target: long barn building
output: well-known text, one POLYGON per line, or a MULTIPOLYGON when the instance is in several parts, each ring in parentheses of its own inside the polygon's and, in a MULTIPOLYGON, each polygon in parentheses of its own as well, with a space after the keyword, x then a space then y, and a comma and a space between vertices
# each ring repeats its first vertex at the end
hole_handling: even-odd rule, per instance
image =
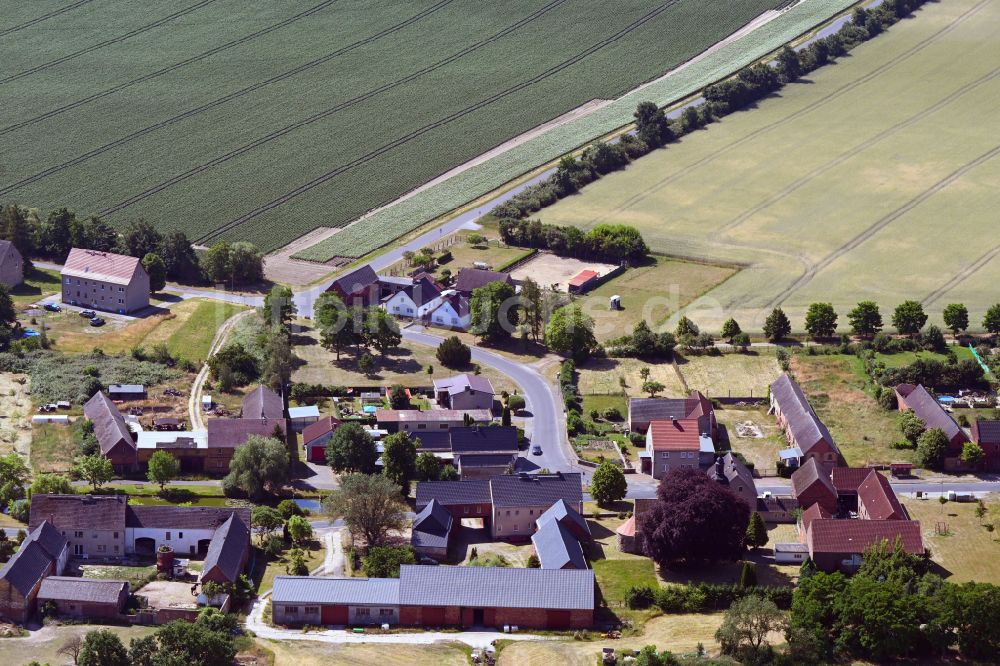
POLYGON ((593 626, 595 588, 593 570, 401 565, 399 579, 346 579, 276 576, 272 596, 272 614, 274 623, 284 625, 346 625, 389 624, 430 627, 454 626, 464 628, 514 626, 536 629, 577 629, 593 626))

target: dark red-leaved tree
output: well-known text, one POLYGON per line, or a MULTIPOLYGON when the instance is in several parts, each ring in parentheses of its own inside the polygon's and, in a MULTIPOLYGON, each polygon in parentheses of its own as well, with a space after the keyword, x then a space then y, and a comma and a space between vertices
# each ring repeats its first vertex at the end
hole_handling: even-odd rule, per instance
POLYGON ((696 468, 675 468, 662 478, 657 493, 658 500, 651 509, 640 515, 640 529, 642 533, 645 553, 662 567, 680 564, 695 564, 723 560, 735 560, 742 554, 750 512, 748 505, 731 491, 713 480, 704 472, 696 468))

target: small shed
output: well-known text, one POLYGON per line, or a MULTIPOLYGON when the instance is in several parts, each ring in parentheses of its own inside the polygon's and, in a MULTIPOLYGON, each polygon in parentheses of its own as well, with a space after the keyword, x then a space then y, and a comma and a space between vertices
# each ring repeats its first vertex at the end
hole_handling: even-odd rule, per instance
POLYGON ((288 411, 291 428, 294 432, 301 432, 309 425, 318 421, 320 417, 320 413, 318 407, 314 405, 309 406, 295 407, 290 407, 288 411))
POLYGON ((808 548, 806 544, 794 542, 792 543, 778 543, 774 545, 774 558, 777 563, 796 564, 801 564, 808 556, 808 548))
POLYGON ((109 397, 114 401, 119 400, 123 401, 132 400, 145 400, 147 396, 146 388, 142 385, 136 384, 110 384, 107 391, 109 397))
POLYGON ((800 466, 803 454, 800 448, 795 447, 779 450, 778 456, 780 460, 784 462, 789 468, 795 469, 800 466))
POLYGON ((177 418, 169 417, 163 417, 159 418, 154 418, 153 423, 154 429, 160 431, 176 431, 182 429, 180 422, 177 418))
POLYGON ((37 415, 32 416, 32 424, 42 424, 49 423, 63 425, 69 425, 70 420, 68 415, 47 414, 37 415))
POLYGON ((587 269, 582 271, 571 279, 568 283, 568 289, 569 293, 575 293, 580 294, 584 293, 593 286, 600 274, 595 271, 587 269))

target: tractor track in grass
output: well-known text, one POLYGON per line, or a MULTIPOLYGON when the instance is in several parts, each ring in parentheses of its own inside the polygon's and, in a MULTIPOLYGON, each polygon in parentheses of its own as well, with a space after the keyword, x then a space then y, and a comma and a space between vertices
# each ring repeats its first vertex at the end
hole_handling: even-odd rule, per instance
POLYGON ((296 122, 285 126, 208 161, 169 178, 121 202, 99 211, 100 216, 111 216, 132 205, 170 188, 181 182, 256 149, 297 130, 335 114, 433 72, 516 32, 525 26, 560 6, 569 0, 551 0, 548 4, 500 31, 486 38, 468 46, 453 54, 406 76, 339 103, 296 122))
POLYGON ((25 29, 49 19, 70 11, 88 3, 92 2, 92 0, 78 0, 78 1, 66 6, 30 20, 18 25, 8 28, 0 30, 0 37, 25 29))
POLYGON ((950 279, 950 280, 930 294, 921 301, 922 305, 929 306, 983 268, 993 259, 1000 254, 1000 244, 998 244, 984 254, 971 264, 966 267, 950 279))
MULTIPOLYGON (((31 118, 0 128, 0 136, 4 135, 80 107, 107 96, 178 70, 224 51, 244 44, 294 23, 301 19, 317 13, 339 0, 325 0, 318 5, 257 31, 213 48, 169 66, 144 75, 40 114, 31 118)), ((83 0, 89 2, 93 0, 83 0)))
POLYGON ((0 195, 4 195, 20 188, 40 181, 109 151, 127 144, 134 140, 209 110, 273 84, 314 68, 360 47, 369 44, 418 22, 427 16, 450 4, 456 0, 440 0, 439 2, 401 22, 382 30, 375 34, 347 45, 325 55, 262 81, 233 92, 172 117, 126 135, 60 164, 46 169, 0 189, 0 195))
POLYGON ((318 177, 281 196, 246 213, 215 229, 195 241, 199 243, 206 243, 282 205, 287 202, 328 182, 339 175, 366 163, 437 128, 448 124, 508 96, 534 85, 585 59, 594 53, 622 39, 656 18, 680 0, 669 0, 668 2, 651 11, 616 33, 594 44, 575 55, 531 78, 514 85, 485 99, 420 128, 318 177))
POLYGON ((1000 145, 996 145, 986 152, 956 169, 909 201, 881 218, 862 232, 842 245, 819 262, 814 264, 801 276, 766 305, 764 309, 768 309, 779 304, 787 297, 807 284, 821 271, 838 259, 856 248, 893 222, 902 217, 974 169, 1000 154, 1000 145))
POLYGON ((781 201, 799 189, 825 173, 901 131, 908 128, 934 114, 969 93, 1000 76, 1000 67, 969 83, 916 114, 884 130, 803 176, 719 228, 718 233, 724 234, 738 227, 758 213, 781 201))
POLYGON ((116 44, 161 26, 175 19, 183 17, 217 1, 218 0, 202 0, 179 11, 153 22, 132 30, 126 33, 84 48, 51 61, 43 63, 4 78, 0 79, 0 85, 5 84, 29 76, 105 47, 116 44))
POLYGON ((663 188, 673 183, 696 169, 711 163, 733 150, 747 143, 811 112, 867 83, 914 56, 944 37, 987 6, 991 0, 983 0, 962 14, 949 24, 898 55, 890 59, 867 74, 839 88, 781 119, 757 129, 686 166, 682 171, 670 175, 656 182, 648 188, 624 201, 618 206, 587 223, 588 227, 601 223, 643 201, 663 188))

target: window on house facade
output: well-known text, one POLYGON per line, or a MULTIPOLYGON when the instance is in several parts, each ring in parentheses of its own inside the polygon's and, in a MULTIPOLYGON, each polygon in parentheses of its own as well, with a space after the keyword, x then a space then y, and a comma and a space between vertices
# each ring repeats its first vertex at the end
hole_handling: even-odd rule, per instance
POLYGON ((183 539, 184 537, 184 533, 182 532, 178 532, 178 539, 183 539))
POLYGON ((298 614, 299 610, 298 607, 294 606, 286 606, 284 611, 288 614, 298 614))
POLYGON ((82 538, 84 537, 84 533, 81 531, 78 531, 74 532, 74 537, 77 538, 82 538))
POLYGON ((418 424, 418 429, 424 429, 426 428, 426 424, 418 424))
POLYGON ((171 531, 170 533, 169 531, 165 533, 165 540, 170 541, 171 539, 171 531))
POLYGON ((97 552, 102 553, 106 552, 106 546, 103 544, 98 544, 97 548, 97 552))
POLYGON ((370 608, 356 608, 356 616, 365 617, 370 616, 370 608))
POLYGON ((119 533, 118 532, 114 532, 113 534, 113 538, 116 539, 120 538, 119 537, 119 533))
POLYGON ((519 528, 517 524, 516 523, 513 527, 513 532, 518 532, 519 530, 519 528))
POLYGON ((319 612, 319 608, 315 606, 311 607, 307 606, 308 607, 304 607, 304 613, 307 614, 318 614, 319 612))

